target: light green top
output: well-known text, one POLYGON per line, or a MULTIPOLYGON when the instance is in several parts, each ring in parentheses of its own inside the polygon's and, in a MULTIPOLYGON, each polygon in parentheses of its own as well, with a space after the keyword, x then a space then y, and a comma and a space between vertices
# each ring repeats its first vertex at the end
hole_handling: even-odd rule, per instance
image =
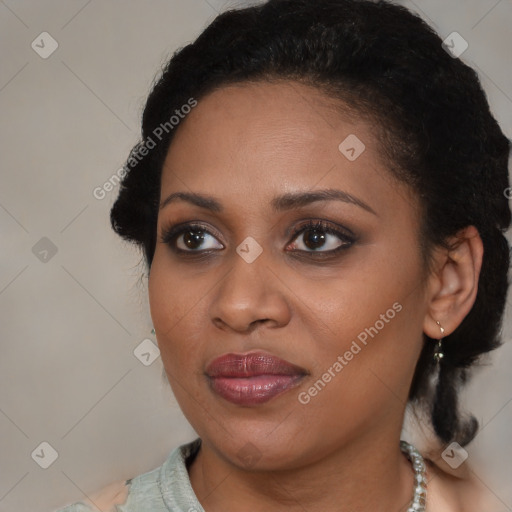
MULTIPOLYGON (((203 508, 199 502, 192 488, 187 470, 186 461, 194 458, 199 449, 201 441, 199 438, 192 442, 179 446, 172 451, 165 462, 159 467, 146 473, 137 476, 127 481, 129 492, 124 504, 115 506, 114 511, 119 512, 204 512, 203 508)), ((78 502, 61 509, 55 512, 91 512, 91 508, 82 502, 78 502)))

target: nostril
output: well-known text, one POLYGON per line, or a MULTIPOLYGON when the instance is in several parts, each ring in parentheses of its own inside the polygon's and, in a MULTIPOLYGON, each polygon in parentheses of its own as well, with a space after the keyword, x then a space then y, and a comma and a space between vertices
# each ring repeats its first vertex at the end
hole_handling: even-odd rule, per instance
POLYGON ((256 320, 252 322, 251 322, 250 326, 253 327, 260 323, 268 322, 271 319, 258 319, 260 320, 256 320))

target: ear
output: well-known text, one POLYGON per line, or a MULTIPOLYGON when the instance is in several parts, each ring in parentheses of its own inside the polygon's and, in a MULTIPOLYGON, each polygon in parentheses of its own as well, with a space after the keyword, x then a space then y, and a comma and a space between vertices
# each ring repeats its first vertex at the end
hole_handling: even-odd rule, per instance
POLYGON ((440 249, 435 257, 436 261, 435 269, 428 279, 427 311, 425 316, 423 329, 426 335, 434 339, 439 339, 452 333, 460 324, 469 312, 475 301, 478 289, 478 283, 483 257, 483 243, 476 227, 468 226, 457 233, 450 241, 453 245, 452 249, 440 249), (444 329, 444 335, 436 322, 437 320, 444 329))

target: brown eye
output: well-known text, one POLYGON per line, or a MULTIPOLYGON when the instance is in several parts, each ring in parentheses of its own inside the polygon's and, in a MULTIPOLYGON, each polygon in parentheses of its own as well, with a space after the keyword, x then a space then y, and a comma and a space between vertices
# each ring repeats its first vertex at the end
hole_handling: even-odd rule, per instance
POLYGON ((315 222, 311 221, 299 228, 294 234, 294 239, 296 242, 292 243, 292 249, 305 252, 328 253, 333 253, 351 246, 355 242, 354 238, 327 223, 321 221, 315 222))
POLYGON ((174 250, 180 252, 198 252, 224 249, 223 245, 218 242, 215 236, 202 226, 194 224, 189 224, 172 227, 164 231, 161 238, 162 242, 167 244, 174 250))
POLYGON ((307 229, 303 234, 303 238, 304 244, 307 248, 314 250, 324 245, 328 239, 330 235, 327 235, 321 231, 317 230, 311 230, 307 229))
POLYGON ((191 249, 198 249, 204 241, 205 237, 204 232, 200 231, 196 231, 190 230, 182 233, 183 239, 183 244, 186 248, 191 249))

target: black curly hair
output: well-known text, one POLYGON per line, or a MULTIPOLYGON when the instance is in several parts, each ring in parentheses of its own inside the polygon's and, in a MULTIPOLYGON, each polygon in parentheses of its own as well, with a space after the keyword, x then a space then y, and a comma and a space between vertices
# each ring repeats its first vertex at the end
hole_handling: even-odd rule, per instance
POLYGON ((456 441, 464 447, 476 434, 478 423, 473 416, 463 421, 458 410, 458 390, 468 377, 468 370, 480 355, 499 347, 502 319, 508 286, 509 246, 504 234, 512 219, 505 191, 508 186, 508 161, 511 142, 503 133, 491 112, 476 72, 443 48, 441 38, 422 19, 405 8, 383 0, 271 0, 260 5, 227 11, 217 16, 195 41, 175 52, 153 87, 146 104, 142 121, 142 139, 133 149, 127 162, 118 197, 111 211, 111 225, 118 235, 141 246, 149 271, 154 255, 162 167, 175 131, 179 128, 169 121, 174 114, 189 111, 183 108, 219 87, 240 82, 286 80, 311 85, 376 122, 382 154, 395 177, 410 186, 420 200, 422 209, 421 244, 426 270, 430 269, 432 250, 437 246, 449 248, 447 240, 465 226, 474 225, 483 239, 484 253, 476 300, 471 310, 455 331, 444 339, 444 357, 441 361, 437 384, 432 388, 434 342, 426 335, 409 394, 409 400, 427 407, 436 435, 444 442, 456 441))

